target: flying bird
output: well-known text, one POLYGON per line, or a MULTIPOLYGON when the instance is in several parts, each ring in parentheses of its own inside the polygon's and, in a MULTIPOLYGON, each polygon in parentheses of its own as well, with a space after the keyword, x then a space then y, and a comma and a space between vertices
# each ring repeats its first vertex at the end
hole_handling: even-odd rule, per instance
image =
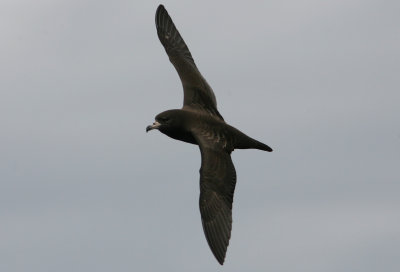
POLYGON ((257 149, 272 152, 272 148, 250 137, 226 123, 218 110, 214 92, 199 71, 187 46, 163 5, 160 5, 156 11, 155 20, 158 37, 165 49, 170 61, 177 71, 183 86, 184 95, 183 108, 168 110, 156 115, 154 123, 146 127, 146 132, 156 129, 174 139, 197 145, 199 146, 201 157, 200 180, 200 195, 199 202, 202 224, 206 239, 211 250, 218 262, 223 265, 231 234, 232 224, 232 204, 236 181, 236 172, 230 154, 235 149, 257 149))

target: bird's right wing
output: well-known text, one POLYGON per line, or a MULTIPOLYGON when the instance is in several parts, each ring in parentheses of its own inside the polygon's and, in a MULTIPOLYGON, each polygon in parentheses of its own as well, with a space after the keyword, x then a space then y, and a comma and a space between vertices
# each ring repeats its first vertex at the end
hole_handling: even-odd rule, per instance
POLYGON ((236 172, 233 163, 231 159, 230 152, 225 150, 223 140, 217 137, 213 137, 212 133, 196 132, 194 136, 199 145, 201 153, 200 184, 200 196, 199 203, 201 215, 203 230, 210 248, 218 261, 222 265, 224 261, 231 234, 232 224, 232 208, 233 198, 236 182, 236 172))
POLYGON ((178 73, 182 83, 184 91, 184 100, 183 107, 184 109, 204 111, 223 120, 223 119, 217 109, 216 99, 213 91, 201 74, 197 68, 189 50, 183 39, 163 5, 161 5, 157 8, 155 19, 158 36, 168 55, 171 62, 174 66, 178 73))

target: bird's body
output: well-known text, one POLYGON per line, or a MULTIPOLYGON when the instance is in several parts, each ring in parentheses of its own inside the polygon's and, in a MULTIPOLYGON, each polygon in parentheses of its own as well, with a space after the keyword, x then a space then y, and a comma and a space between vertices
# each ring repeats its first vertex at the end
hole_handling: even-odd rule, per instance
POLYGON ((156 13, 156 24, 158 36, 181 79, 184 91, 184 103, 182 109, 174 109, 165 111, 157 115, 153 124, 147 127, 146 131, 157 129, 171 138, 199 146, 202 158, 200 172, 200 196, 199 203, 203 228, 207 241, 214 255, 220 264, 223 264, 231 234, 232 222, 232 207, 233 197, 236 181, 236 172, 230 154, 235 149, 247 149, 252 148, 272 152, 270 147, 248 136, 226 123, 217 109, 216 99, 213 91, 196 67, 190 52, 164 7, 160 4, 156 13))
POLYGON ((193 111, 182 109, 173 109, 161 113, 164 115, 174 115, 175 119, 179 120, 179 125, 175 126, 171 129, 170 127, 160 127, 159 130, 163 133, 172 138, 178 140, 197 145, 199 144, 193 135, 196 134, 201 135, 205 137, 216 144, 220 144, 225 151, 230 153, 235 149, 248 149, 252 148, 261 150, 270 151, 270 148, 264 144, 246 135, 237 129, 231 126, 224 121, 216 118, 208 114, 200 113, 193 111))

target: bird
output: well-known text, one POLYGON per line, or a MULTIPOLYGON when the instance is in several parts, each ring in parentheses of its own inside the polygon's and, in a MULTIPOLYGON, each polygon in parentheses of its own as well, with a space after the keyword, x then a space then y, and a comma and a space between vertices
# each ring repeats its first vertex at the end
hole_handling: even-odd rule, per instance
POLYGON ((256 149, 271 152, 272 148, 265 144, 252 138, 225 122, 218 110, 215 94, 210 86, 198 70, 191 53, 164 6, 159 4, 155 16, 155 22, 158 37, 179 76, 183 86, 184 97, 182 109, 167 110, 156 115, 154 123, 146 127, 146 132, 156 129, 162 133, 174 139, 199 146, 201 156, 200 179, 200 190, 199 205, 203 230, 210 249, 219 263, 223 265, 231 236, 232 224, 232 206, 235 187, 237 178, 235 168, 230 155, 234 149, 256 149))

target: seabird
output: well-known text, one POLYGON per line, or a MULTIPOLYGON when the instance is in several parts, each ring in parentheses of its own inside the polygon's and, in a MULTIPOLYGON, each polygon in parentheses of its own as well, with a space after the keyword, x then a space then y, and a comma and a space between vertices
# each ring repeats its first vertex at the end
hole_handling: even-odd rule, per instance
POLYGON ((224 261, 231 234, 232 224, 232 205, 236 179, 236 172, 230 154, 235 149, 258 149, 270 152, 273 151, 270 147, 248 136, 226 123, 217 109, 216 99, 213 91, 199 71, 188 48, 163 5, 159 5, 155 17, 156 28, 159 39, 165 49, 170 61, 177 71, 182 83, 184 92, 183 109, 174 109, 165 111, 157 115, 154 123, 146 127, 146 132, 156 129, 174 139, 197 145, 199 146, 201 157, 200 180, 200 194, 199 203, 203 229, 209 246, 217 261, 222 265, 224 261))

